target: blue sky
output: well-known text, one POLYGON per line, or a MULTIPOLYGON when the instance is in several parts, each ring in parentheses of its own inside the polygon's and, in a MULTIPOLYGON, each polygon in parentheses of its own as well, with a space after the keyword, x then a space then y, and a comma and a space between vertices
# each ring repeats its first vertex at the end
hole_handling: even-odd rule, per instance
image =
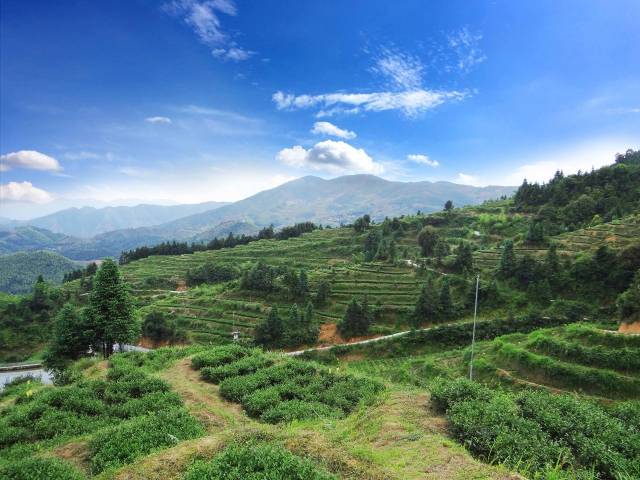
POLYGON ((521 183, 522 179, 543 180, 559 168, 568 173, 612 162, 615 152, 640 147, 640 7, 638 0, 576 1, 345 1, 135 0, 100 2, 90 0, 62 1, 3 0, 0 9, 0 139, 2 199, 1 216, 25 218, 67 206, 239 199, 297 177, 313 173, 327 178, 348 173, 373 173, 395 181, 444 180, 477 185, 521 183))

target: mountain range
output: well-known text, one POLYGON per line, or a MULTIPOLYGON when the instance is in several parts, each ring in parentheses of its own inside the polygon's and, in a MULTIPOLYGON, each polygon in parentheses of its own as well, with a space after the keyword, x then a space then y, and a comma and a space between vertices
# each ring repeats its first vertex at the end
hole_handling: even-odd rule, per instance
POLYGON ((214 203, 155 208, 151 206, 68 209, 30 221, 25 225, 0 228, 0 254, 24 250, 52 250, 75 260, 87 260, 119 255, 121 251, 171 240, 194 242, 202 242, 230 234, 250 234, 272 223, 276 228, 304 221, 334 225, 350 222, 366 213, 376 220, 418 211, 430 212, 442 209, 444 203, 449 199, 457 206, 477 204, 490 199, 512 194, 516 187, 499 186, 477 187, 446 182, 406 182, 388 181, 372 175, 349 175, 328 180, 313 176, 299 178, 231 204, 214 203), (110 224, 143 224, 135 228, 123 228, 106 231, 110 224), (171 220, 156 224, 158 218, 178 215, 171 220), (87 236, 94 230, 99 230, 95 235, 87 236), (145 218, 142 212, 152 212, 145 218))

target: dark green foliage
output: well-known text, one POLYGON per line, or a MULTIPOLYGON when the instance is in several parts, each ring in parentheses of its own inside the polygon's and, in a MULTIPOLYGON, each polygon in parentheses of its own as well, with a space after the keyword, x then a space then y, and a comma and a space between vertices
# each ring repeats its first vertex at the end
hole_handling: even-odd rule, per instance
POLYGON ((424 323, 435 322, 438 318, 438 310, 439 302, 433 282, 430 278, 423 286, 415 306, 413 314, 411 318, 413 328, 419 328, 424 323))
POLYGON ((66 274, 77 268, 77 263, 56 253, 48 251, 37 251, 35 252, 19 252, 8 255, 0 255, 0 291, 15 294, 22 294, 31 292, 38 276, 43 276, 47 282, 60 283, 66 274))
POLYGON ((361 304, 354 297, 347 307, 344 317, 338 324, 338 329, 343 337, 348 338, 355 336, 364 335, 368 333, 372 320, 372 316, 366 297, 361 304))
POLYGON ((618 310, 619 318, 625 322, 632 322, 640 320, 640 270, 638 270, 631 285, 630 285, 628 289, 619 295, 616 304, 618 310))
POLYGON ((208 262, 196 267, 188 270, 186 274, 186 282, 188 286, 194 286, 206 283, 210 284, 212 283, 225 282, 233 280, 239 277, 239 273, 238 269, 232 266, 223 264, 217 264, 212 262, 208 262))
POLYGON ((142 335, 156 344, 165 342, 171 344, 182 342, 186 340, 186 333, 184 329, 178 326, 175 320, 169 319, 161 312, 157 311, 153 311, 145 316, 142 325, 142 335))
POLYGON ((0 478, 15 480, 34 480, 38 479, 55 480, 81 480, 86 478, 83 473, 78 470, 70 463, 57 458, 47 457, 35 457, 23 459, 0 466, 0 478))
POLYGON ((315 401, 306 401, 293 399, 279 402, 269 408, 261 414, 260 418, 263 422, 273 424, 313 418, 337 418, 341 416, 342 412, 323 403, 315 401))
POLYGON ((97 271, 98 267, 95 262, 90 262, 86 267, 77 269, 72 271, 65 274, 62 281, 64 283, 80 279, 84 280, 93 276, 97 271))
POLYGON ((353 226, 354 229, 356 233, 361 233, 368 229, 371 223, 369 215, 365 215, 363 216, 358 218, 354 221, 353 226))
POLYGON ((85 319, 76 309, 72 304, 66 303, 56 316, 53 328, 53 334, 51 338, 45 358, 46 365, 50 368, 62 368, 67 362, 78 359, 88 351, 93 339, 91 335, 85 319))
POLYGON ((633 425, 626 424, 616 417, 616 413, 623 417, 638 410, 633 405, 609 412, 602 407, 569 395, 555 395, 540 391, 526 391, 516 394, 500 393, 465 379, 449 380, 440 379, 432 384, 432 397, 439 408, 446 409, 453 433, 474 453, 489 460, 502 462, 529 474, 539 474, 556 465, 571 469, 578 474, 594 470, 602 478, 636 478, 640 472, 640 438, 633 425))
POLYGON ((441 282, 440 290, 438 298, 438 316, 440 320, 446 320, 452 317, 454 313, 454 308, 451 296, 448 277, 444 277, 441 282))
POLYGON ((313 316, 313 305, 309 301, 306 307, 304 313, 301 314, 296 304, 291 306, 288 317, 284 322, 284 329, 281 346, 297 346, 303 344, 316 344, 319 333, 319 327, 315 322, 313 316))
POLYGON ((514 201, 517 208, 524 211, 535 211, 543 207, 549 207, 557 212, 555 222, 559 223, 561 228, 565 227, 574 229, 586 226, 590 223, 595 215, 599 215, 606 222, 630 213, 637 207, 637 202, 640 195, 640 165, 633 159, 637 158, 637 152, 630 151, 623 156, 624 160, 588 173, 580 173, 566 177, 558 171, 552 180, 542 185, 529 183, 525 181, 515 194, 514 201))
POLYGON ((456 251, 456 258, 455 256, 454 266, 458 272, 467 272, 473 270, 473 260, 472 249, 470 244, 466 242, 461 242, 456 251))
POLYGON ((517 266, 517 262, 516 257, 514 251, 514 245, 511 240, 507 240, 504 244, 502 248, 502 252, 499 266, 498 271, 499 275, 503 278, 509 278, 513 277, 516 271, 517 266))
POLYGON ((142 416, 101 431, 94 436, 89 445, 91 460, 92 472, 98 473, 108 468, 121 466, 161 448, 172 446, 184 440, 194 438, 204 434, 204 429, 186 410, 178 408, 142 416))
POLYGON ((184 477, 185 480, 285 480, 329 480, 337 478, 316 466, 310 461, 294 455, 282 447, 266 443, 259 443, 252 442, 244 444, 233 444, 227 447, 212 460, 208 462, 198 461, 191 465, 184 477))
POLYGON ((331 285, 328 281, 324 280, 319 283, 316 295, 314 299, 314 303, 318 306, 324 306, 327 302, 331 294, 331 285))
POLYGON ((381 238, 379 232, 375 230, 370 230, 365 239, 364 249, 363 247, 364 260, 368 262, 374 260, 378 252, 380 240, 381 238))
POLYGON ((122 280, 116 263, 108 259, 103 262, 95 276, 93 289, 89 299, 89 306, 87 310, 87 324, 92 336, 92 345, 102 352, 105 358, 111 355, 114 344, 132 343, 139 335, 139 326, 135 321, 133 315, 133 307, 127 286, 122 280))
POLYGON ((436 229, 430 226, 425 226, 419 233, 417 238, 418 244, 421 249, 421 255, 424 257, 428 257, 433 256, 436 245, 438 243, 439 237, 436 229))
POLYGON ((214 383, 219 383, 227 378, 251 374, 260 369, 273 365, 273 360, 258 353, 244 357, 231 363, 227 363, 216 367, 204 367, 200 370, 201 376, 204 380, 214 383))
POLYGON ((271 266, 267 265, 264 261, 260 260, 249 269, 244 272, 241 281, 241 288, 249 290, 254 290, 264 292, 269 292, 275 289, 275 279, 277 276, 277 270, 271 266))
POLYGON ((449 212, 453 210, 454 206, 452 201, 451 200, 447 200, 444 205, 444 211, 449 212))
POLYGON ((278 313, 277 307, 273 306, 264 320, 256 326, 254 335, 256 344, 266 347, 277 347, 282 345, 284 332, 284 325, 278 313))
POLYGON ((529 226, 526 235, 526 241, 535 244, 540 243, 544 241, 544 225, 542 221, 534 220, 529 226))
POLYGON ((636 433, 640 434, 640 400, 631 400, 624 402, 617 402, 610 410, 610 414, 621 421, 625 425, 635 430, 636 433))

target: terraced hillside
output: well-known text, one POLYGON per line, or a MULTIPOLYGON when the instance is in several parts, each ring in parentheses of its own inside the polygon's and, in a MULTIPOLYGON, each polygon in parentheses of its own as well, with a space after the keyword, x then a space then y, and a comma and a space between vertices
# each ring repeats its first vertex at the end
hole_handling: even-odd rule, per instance
MULTIPOLYGON (((175 256, 153 256, 122 266, 123 277, 132 285, 135 301, 143 314, 159 310, 174 319, 189 332, 190 340, 199 343, 229 340, 232 331, 237 331, 241 337, 251 337, 255 326, 265 318, 273 306, 286 313, 295 300, 280 292, 264 293, 239 289, 237 281, 186 288, 187 271, 209 262, 245 269, 261 260, 271 266, 306 270, 313 295, 321 281, 329 281, 332 292, 328 302, 315 309, 317 322, 335 325, 344 315, 348 303, 354 298, 366 299, 375 310, 376 320, 372 333, 389 333, 409 329, 410 317, 427 276, 439 278, 450 273, 458 244, 462 240, 474 249, 474 265, 490 279, 500 258, 501 251, 498 247, 504 239, 523 233, 529 221, 524 215, 509 213, 509 204, 504 202, 490 202, 482 206, 466 208, 444 217, 433 228, 448 245, 449 253, 439 263, 433 259, 421 260, 417 239, 418 233, 428 217, 408 216, 400 219, 401 229, 393 236, 399 256, 395 261, 364 261, 361 254, 367 233, 354 233, 353 228, 342 228, 317 230, 289 240, 260 240, 236 247, 175 256)), ((625 219, 551 237, 548 241, 560 245, 559 254, 570 258, 580 252, 589 252, 604 244, 616 249, 624 248, 640 237, 640 221, 637 215, 625 219)), ((461 320, 473 312, 465 305, 465 280, 454 276, 454 299, 460 306, 458 316, 461 320)), ((542 259, 548 250, 519 244, 515 249, 516 256, 521 257, 526 253, 542 259)), ((491 316, 494 308, 484 305, 480 312, 481 316, 491 316)))
MULTIPOLYGON (((553 237, 549 241, 558 245, 558 255, 573 257, 582 252, 592 252, 604 244, 614 250, 619 250, 636 243, 640 237, 640 215, 631 215, 623 219, 610 222, 561 234, 553 237)), ((499 247, 481 249, 474 252, 474 264, 476 268, 483 270, 495 269, 500 259, 501 251, 499 247)), ((521 257, 528 254, 541 259, 549 250, 545 247, 528 246, 525 244, 519 244, 514 249, 516 256, 521 257)))

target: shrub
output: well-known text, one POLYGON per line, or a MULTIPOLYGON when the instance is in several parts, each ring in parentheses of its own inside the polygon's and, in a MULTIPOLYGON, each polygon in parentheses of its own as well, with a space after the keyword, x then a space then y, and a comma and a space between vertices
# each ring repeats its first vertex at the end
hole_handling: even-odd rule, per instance
POLYGON ((139 398, 133 398, 123 403, 112 406, 110 410, 110 414, 121 418, 129 418, 157 412, 164 410, 168 410, 182 406, 182 401, 179 395, 174 392, 153 392, 139 398))
POLYGON ((191 364, 194 369, 199 370, 204 367, 215 367, 238 360, 239 359, 250 354, 251 350, 236 344, 230 344, 228 345, 220 346, 195 355, 192 358, 191 364))
POLYGON ((330 480, 338 478, 317 467, 310 461, 294 455, 284 448, 266 443, 249 443, 244 445, 234 444, 227 447, 210 462, 198 461, 191 465, 183 479, 187 480, 224 479, 227 480, 330 480))
POLYGON ((611 415, 617 418, 630 428, 634 429, 638 433, 640 433, 640 401, 636 400, 630 400, 632 401, 620 402, 611 408, 611 415))
POLYGON ((314 418, 331 417, 340 417, 342 412, 327 405, 319 402, 311 402, 299 400, 289 400, 281 402, 266 410, 260 417, 262 421, 273 424, 277 423, 314 418))
POLYGON ((448 409, 448 416, 454 433, 473 452, 487 459, 514 466, 523 464, 530 468, 541 469, 549 465, 553 465, 568 454, 544 432, 536 422, 521 417, 512 398, 503 394, 496 394, 493 398, 468 400, 455 403, 448 409))
POLYGON ((242 358, 234 362, 228 364, 215 367, 204 367, 200 370, 202 379, 216 384, 229 377, 245 375, 253 373, 262 368, 269 366, 273 364, 273 360, 265 357, 264 355, 254 355, 242 358))
POLYGON ((459 402, 473 400, 485 401, 491 398, 492 392, 486 387, 480 384, 464 378, 458 378, 454 380, 447 379, 439 377, 433 381, 430 388, 431 392, 431 399, 436 407, 442 411, 446 411, 453 405, 459 402))
POLYGON ((0 478, 16 480, 32 480, 36 479, 59 480, 81 480, 86 477, 71 464, 62 460, 55 458, 48 458, 34 457, 19 460, 0 467, 0 478))
POLYGON ((93 473, 98 473, 108 468, 115 467, 130 463, 141 456, 146 455, 153 451, 177 444, 180 441, 197 437, 204 434, 203 427, 184 409, 173 409, 136 418, 101 431, 96 434, 89 444, 91 455, 91 465, 93 473))
POLYGON ((282 401, 281 392, 280 394, 281 388, 278 386, 273 386, 271 387, 263 388, 245 396, 243 403, 245 409, 250 416, 259 417, 263 412, 276 405, 282 401))

